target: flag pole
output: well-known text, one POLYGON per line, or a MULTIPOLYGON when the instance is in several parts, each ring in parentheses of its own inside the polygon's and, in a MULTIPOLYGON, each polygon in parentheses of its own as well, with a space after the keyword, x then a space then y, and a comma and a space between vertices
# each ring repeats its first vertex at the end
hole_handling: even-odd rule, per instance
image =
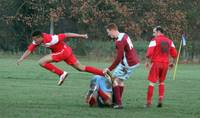
POLYGON ((180 55, 182 44, 183 43, 182 40, 181 40, 179 48, 177 57, 175 67, 174 69, 173 80, 176 80, 176 73, 177 69, 180 56, 180 55))

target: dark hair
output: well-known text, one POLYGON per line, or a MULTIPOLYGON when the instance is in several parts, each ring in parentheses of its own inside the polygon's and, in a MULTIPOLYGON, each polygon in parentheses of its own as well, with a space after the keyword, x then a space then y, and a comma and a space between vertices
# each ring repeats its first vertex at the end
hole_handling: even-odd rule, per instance
POLYGON ((34 31, 31 36, 33 37, 37 36, 35 37, 39 36, 42 36, 42 32, 40 31, 34 31))
POLYGON ((118 30, 118 28, 116 24, 115 23, 111 23, 107 25, 106 28, 106 29, 113 30, 118 30))
POLYGON ((161 26, 157 26, 155 27, 156 31, 161 31, 159 32, 164 33, 164 31, 162 27, 161 26))

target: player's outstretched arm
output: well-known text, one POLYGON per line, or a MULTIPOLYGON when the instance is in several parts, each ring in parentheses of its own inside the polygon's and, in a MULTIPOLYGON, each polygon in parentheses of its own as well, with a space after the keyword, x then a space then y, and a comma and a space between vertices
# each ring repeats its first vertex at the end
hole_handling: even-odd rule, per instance
POLYGON ((27 49, 18 61, 17 59, 17 63, 18 65, 22 63, 22 61, 28 57, 31 53, 32 52, 28 50, 27 49))
POLYGON ((72 38, 82 38, 87 39, 88 37, 88 35, 87 34, 83 34, 69 33, 63 33, 67 36, 65 37, 72 38))

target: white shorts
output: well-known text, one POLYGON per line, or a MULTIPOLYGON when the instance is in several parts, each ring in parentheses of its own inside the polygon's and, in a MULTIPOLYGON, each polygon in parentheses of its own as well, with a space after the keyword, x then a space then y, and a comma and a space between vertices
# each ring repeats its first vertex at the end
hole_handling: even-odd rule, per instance
POLYGON ((120 63, 115 69, 113 73, 113 77, 115 77, 123 80, 127 80, 131 75, 134 69, 138 67, 140 64, 139 63, 133 66, 129 67, 125 66, 120 63))

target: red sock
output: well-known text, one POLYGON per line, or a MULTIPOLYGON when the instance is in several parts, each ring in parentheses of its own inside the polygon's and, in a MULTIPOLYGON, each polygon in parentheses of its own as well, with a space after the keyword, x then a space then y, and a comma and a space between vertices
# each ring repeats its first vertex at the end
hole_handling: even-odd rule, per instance
POLYGON ((123 89, 124 91, 124 86, 119 86, 120 88, 120 96, 122 100, 123 89))
POLYGON ((120 95, 120 87, 119 86, 115 86, 113 89, 114 94, 115 98, 115 101, 117 105, 122 105, 122 103, 120 95))
POLYGON ((147 93, 147 99, 146 97, 147 103, 147 104, 151 104, 152 103, 152 99, 154 88, 154 86, 149 85, 147 93))
POLYGON ((50 63, 46 63, 40 66, 42 66, 42 67, 60 76, 61 75, 63 74, 63 71, 58 68, 52 64, 50 63))
POLYGON ((109 98, 100 88, 98 91, 99 96, 101 96, 101 97, 105 103, 109 98))
POLYGON ((162 101, 164 97, 164 83, 160 84, 159 85, 159 102, 163 102, 162 101))
POLYGON ((85 71, 91 73, 96 74, 94 75, 99 75, 104 76, 104 74, 102 70, 89 66, 85 66, 85 71))

